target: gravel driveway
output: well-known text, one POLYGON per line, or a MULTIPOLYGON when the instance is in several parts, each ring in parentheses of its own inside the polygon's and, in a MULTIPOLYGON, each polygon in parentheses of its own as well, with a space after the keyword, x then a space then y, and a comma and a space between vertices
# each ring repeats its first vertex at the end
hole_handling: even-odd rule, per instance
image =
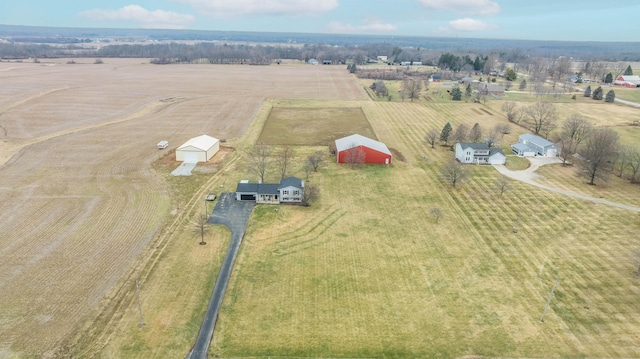
POLYGON ((640 212, 640 207, 632 206, 610 201, 600 198, 593 197, 574 192, 561 189, 539 183, 534 179, 542 177, 534 172, 542 165, 557 163, 561 163, 561 160, 557 158, 541 157, 527 157, 531 165, 527 169, 520 171, 512 171, 508 169, 503 165, 493 165, 496 170, 502 174, 510 178, 547 190, 561 194, 593 202, 607 205, 636 212, 640 212))

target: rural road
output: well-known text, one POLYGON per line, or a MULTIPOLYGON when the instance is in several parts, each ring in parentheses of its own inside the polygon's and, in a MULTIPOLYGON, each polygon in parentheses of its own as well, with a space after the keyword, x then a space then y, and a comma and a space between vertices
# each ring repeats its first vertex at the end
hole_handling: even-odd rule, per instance
POLYGON ((557 158, 537 157, 527 157, 531 165, 527 169, 519 171, 512 171, 508 169, 503 165, 494 165, 495 169, 502 174, 510 178, 547 190, 561 194, 593 202, 607 205, 631 211, 640 212, 640 207, 632 206, 610 201, 600 198, 593 197, 570 191, 557 188, 539 183, 534 179, 542 177, 534 172, 542 165, 554 163, 561 163, 561 160, 557 158))
POLYGON ((212 294, 204 319, 194 346, 186 357, 186 359, 208 359, 208 351, 219 312, 235 260, 237 256, 244 233, 250 216, 255 205, 255 202, 249 201, 236 201, 234 193, 226 192, 221 194, 215 207, 213 213, 210 217, 208 223, 213 224, 221 224, 226 226, 230 229, 232 236, 227 253, 224 259, 217 279, 212 294))

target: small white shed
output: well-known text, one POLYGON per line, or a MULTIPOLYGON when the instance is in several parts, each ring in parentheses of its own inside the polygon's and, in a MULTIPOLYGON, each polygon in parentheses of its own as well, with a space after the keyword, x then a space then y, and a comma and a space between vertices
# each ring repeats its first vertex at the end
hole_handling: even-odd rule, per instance
POLYGON ((189 163, 206 162, 219 151, 220 141, 213 137, 206 135, 202 135, 197 137, 192 138, 180 146, 176 150, 176 160, 189 163))

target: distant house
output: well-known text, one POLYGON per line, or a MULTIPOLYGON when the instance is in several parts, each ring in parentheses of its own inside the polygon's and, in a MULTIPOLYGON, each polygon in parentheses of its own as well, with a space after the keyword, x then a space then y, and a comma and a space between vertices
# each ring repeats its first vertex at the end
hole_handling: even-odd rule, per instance
POLYGON ((505 90, 504 86, 491 83, 485 83, 487 82, 480 84, 479 90, 481 94, 487 95, 491 95, 500 96, 504 95, 505 90))
POLYGON ((304 181, 296 177, 289 177, 281 180, 279 184, 250 183, 246 180, 240 181, 237 186, 236 191, 236 200, 247 201, 254 201, 260 204, 300 203, 304 200, 304 181))
POLYGON ((490 164, 492 165, 497 164, 506 164, 506 157, 500 148, 489 148, 487 144, 481 143, 457 143, 455 147, 455 157, 460 163, 490 164))
POLYGON ((442 80, 442 75, 440 74, 433 74, 431 77, 431 81, 434 82, 441 82, 442 80))
POLYGON ((213 137, 206 135, 202 135, 190 139, 176 149, 176 160, 189 163, 206 162, 219 151, 220 141, 213 137))
POLYGON ((332 63, 332 61, 330 60, 323 60, 323 65, 331 65, 332 63))
POLYGON ((375 164, 391 164, 392 158, 392 154, 385 144, 358 134, 353 135, 338 139, 335 142, 337 163, 352 163, 375 164), (355 155, 359 158, 356 160, 355 155))
POLYGON ((387 62, 388 60, 388 56, 384 55, 378 55, 377 58, 378 62, 379 61, 387 62))
POLYGON ((513 152, 519 156, 524 157, 540 156, 551 157, 555 157, 560 154, 557 145, 550 141, 541 137, 531 134, 523 134, 519 136, 519 142, 511 146, 513 152))
POLYGON ((317 59, 313 58, 312 58, 308 60, 308 63, 312 65, 318 65, 318 63, 319 63, 317 59))
POLYGON ((626 76, 622 75, 618 77, 615 80, 613 85, 618 86, 632 88, 640 87, 640 76, 626 76))

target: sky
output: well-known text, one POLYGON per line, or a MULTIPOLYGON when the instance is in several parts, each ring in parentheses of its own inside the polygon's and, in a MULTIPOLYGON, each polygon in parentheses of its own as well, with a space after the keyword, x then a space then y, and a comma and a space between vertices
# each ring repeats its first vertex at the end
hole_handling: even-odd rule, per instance
POLYGON ((146 28, 233 31, 327 33, 343 34, 428 36, 473 38, 575 41, 640 41, 640 0, 404 0, 400 1, 376 0, 124 0, 0 0, 0 24, 61 27, 146 28))

